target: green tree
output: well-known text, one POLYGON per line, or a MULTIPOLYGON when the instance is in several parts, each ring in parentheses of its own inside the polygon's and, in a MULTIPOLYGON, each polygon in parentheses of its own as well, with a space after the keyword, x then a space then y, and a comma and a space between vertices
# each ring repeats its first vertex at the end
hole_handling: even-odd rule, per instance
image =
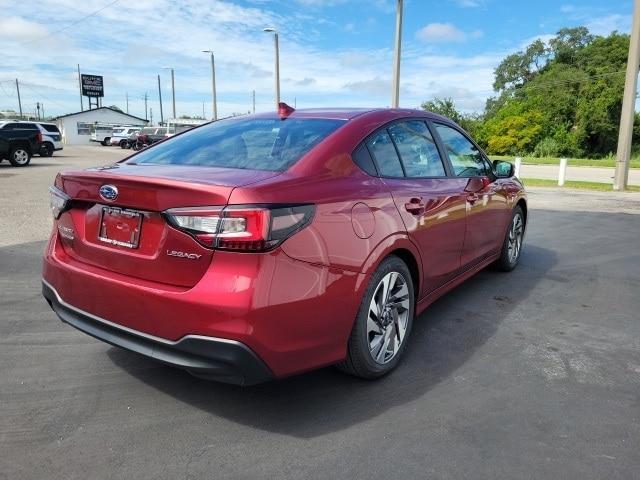
POLYGON ((443 98, 435 97, 434 99, 423 103, 420 108, 446 117, 452 120, 473 136, 477 133, 477 126, 481 123, 482 119, 480 115, 468 114, 462 113, 457 109, 453 100, 448 97, 443 98))
POLYGON ((539 39, 531 43, 525 50, 510 55, 505 58, 495 70, 495 78, 493 86, 494 90, 499 91, 517 87, 522 85, 533 78, 546 64, 546 59, 548 56, 548 51, 544 43, 539 39))
POLYGON ((583 48, 592 42, 594 38, 586 27, 581 26, 573 28, 564 28, 558 31, 555 37, 549 41, 549 49, 555 60, 558 62, 570 64, 574 62, 575 58, 576 52, 583 48))
POLYGON ((489 154, 510 155, 522 154, 533 151, 534 147, 541 139, 548 121, 544 113, 529 101, 522 101, 514 99, 506 103, 494 117, 486 121, 482 127, 480 137, 485 145, 489 154))
POLYGON ((437 97, 432 100, 423 103, 420 108, 446 117, 459 124, 463 121, 463 115, 456 108, 454 102, 450 97, 442 98, 437 97))

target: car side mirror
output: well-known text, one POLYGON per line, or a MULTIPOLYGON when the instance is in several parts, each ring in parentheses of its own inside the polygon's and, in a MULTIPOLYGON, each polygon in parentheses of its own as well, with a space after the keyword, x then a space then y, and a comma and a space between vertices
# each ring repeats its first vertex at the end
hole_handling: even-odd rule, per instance
POLYGON ((509 178, 514 176, 515 168, 513 164, 505 161, 496 160, 492 162, 494 175, 498 178, 509 178))

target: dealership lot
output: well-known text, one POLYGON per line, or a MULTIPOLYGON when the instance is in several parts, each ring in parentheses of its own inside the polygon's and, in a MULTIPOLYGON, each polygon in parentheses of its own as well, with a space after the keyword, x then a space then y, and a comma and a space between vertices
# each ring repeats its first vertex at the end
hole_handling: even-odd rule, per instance
POLYGON ((59 322, 40 295, 40 258, 51 225, 47 189, 58 169, 111 163, 127 153, 121 149, 89 146, 69 148, 51 158, 34 158, 32 166, 20 169, 0 163, 0 291, 0 398, 3 414, 0 418, 0 478, 448 478, 634 478, 640 468, 640 256, 637 239, 640 232, 640 195, 535 189, 530 192, 530 225, 520 266, 511 275, 484 271, 430 307, 416 322, 408 353, 399 369, 376 383, 349 378, 330 368, 246 389, 203 381, 90 338, 59 322))

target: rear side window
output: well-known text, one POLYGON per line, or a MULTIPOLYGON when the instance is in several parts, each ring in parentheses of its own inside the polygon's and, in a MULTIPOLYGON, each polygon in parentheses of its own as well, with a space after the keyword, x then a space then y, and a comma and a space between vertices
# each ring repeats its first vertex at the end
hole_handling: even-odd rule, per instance
POLYGON ((47 131, 51 133, 61 133, 56 125, 41 124, 42 127, 47 131))
POLYGON ((388 129, 390 134, 396 145, 406 173, 406 177, 442 177, 446 176, 445 170, 437 148, 429 130, 423 121, 415 120, 394 123, 388 129))
POLYGON ((380 130, 367 139, 366 143, 370 151, 374 158, 379 171, 382 176, 393 177, 404 177, 404 173, 399 159, 396 150, 390 137, 386 130, 380 130))
POLYGON ((5 129, 10 130, 28 130, 39 131, 38 127, 34 124, 28 123, 10 123, 5 126, 5 129))
POLYGON ((377 171, 372 158, 368 149, 366 145, 363 142, 353 153, 352 157, 355 163, 364 171, 368 174, 372 176, 377 176, 377 171))
POLYGON ((163 164, 190 165, 278 171, 284 171, 347 121, 343 120, 327 119, 252 119, 229 119, 216 122, 191 130, 167 141, 158 144, 136 155, 129 162, 140 164, 163 164))

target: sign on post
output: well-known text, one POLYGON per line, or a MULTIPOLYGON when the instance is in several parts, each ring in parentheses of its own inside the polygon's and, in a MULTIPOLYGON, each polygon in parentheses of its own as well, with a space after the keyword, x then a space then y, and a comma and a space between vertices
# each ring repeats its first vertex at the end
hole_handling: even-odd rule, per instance
POLYGON ((95 75, 81 74, 81 81, 82 95, 89 97, 104 97, 104 92, 103 77, 101 76, 95 75))

